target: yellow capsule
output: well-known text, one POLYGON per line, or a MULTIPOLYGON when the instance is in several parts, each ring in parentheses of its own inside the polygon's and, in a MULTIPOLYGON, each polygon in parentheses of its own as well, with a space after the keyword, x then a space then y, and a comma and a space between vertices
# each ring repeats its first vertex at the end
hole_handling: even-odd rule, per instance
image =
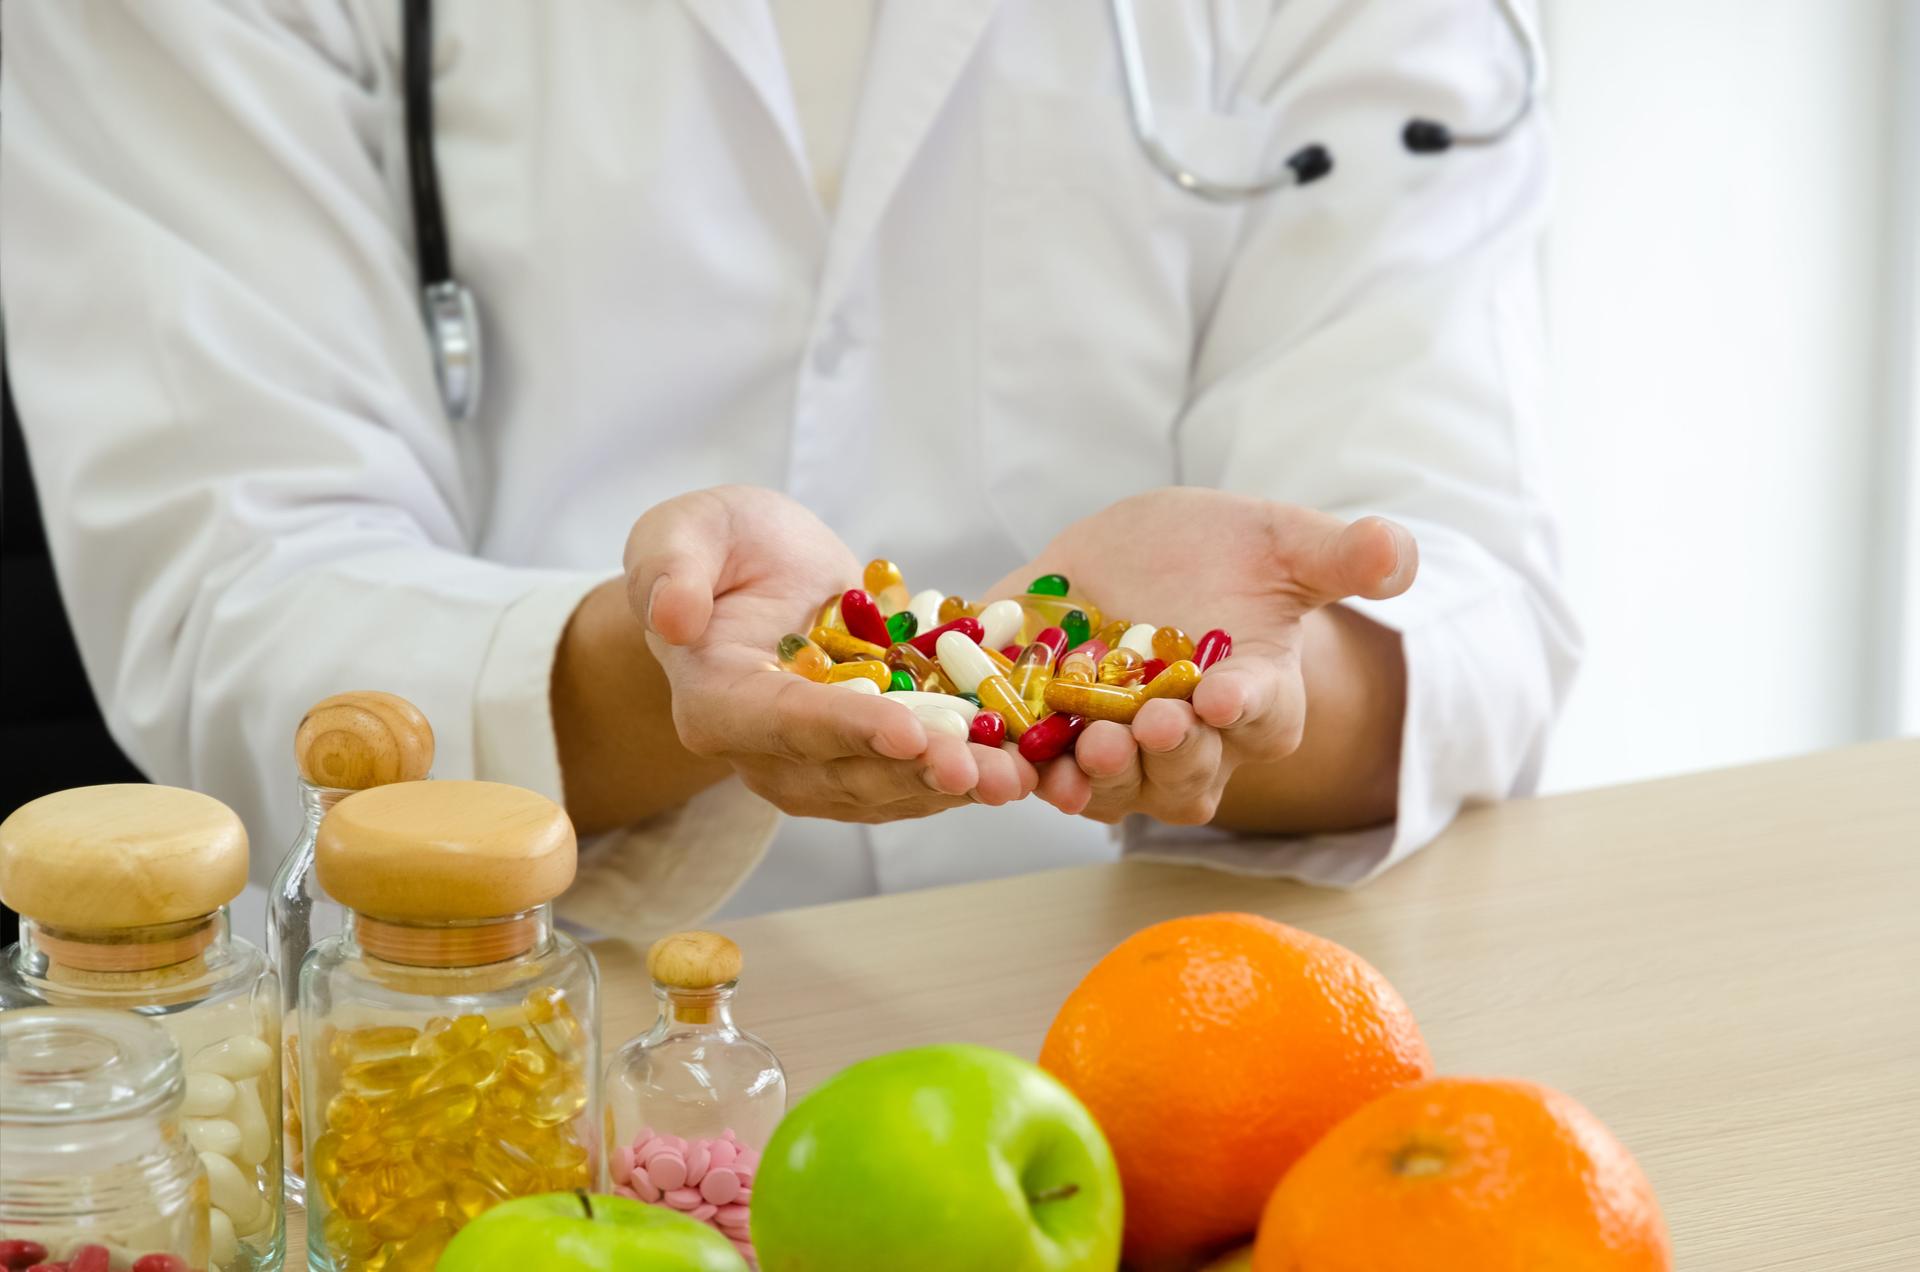
POLYGON ((885 647, 858 638, 845 631, 816 626, 808 634, 810 639, 837 662, 844 662, 860 659, 875 659, 883 661, 886 651, 885 647))
POLYGON ((549 1170, 570 1171, 578 1169, 588 1163, 589 1155, 586 1149, 570 1137, 562 1135, 548 1135, 541 1138, 534 1146, 530 1155, 541 1165, 549 1170))
POLYGON ((411 1088, 413 1095, 453 1086, 477 1087, 491 1080, 495 1075, 499 1062, 484 1041, 481 1046, 454 1055, 417 1080, 411 1088))
POLYGON ((825 601, 816 612, 811 627, 845 631, 845 624, 840 612, 841 593, 836 593, 825 601))
POLYGON ((536 1164, 509 1141, 490 1137, 476 1140, 470 1152, 474 1176, 509 1197, 527 1194, 538 1184, 541 1172, 536 1164))
POLYGON ((961 617, 974 615, 974 609, 964 598, 957 596, 947 596, 940 602, 937 612, 937 624, 945 624, 961 617))
POLYGON ((365 1099, 347 1092, 340 1092, 329 1100, 326 1112, 326 1125, 331 1131, 349 1132, 360 1129, 367 1125, 371 1117, 371 1107, 365 1099))
POLYGON ((372 1126, 343 1136, 335 1153, 343 1171, 360 1170, 381 1157, 385 1151, 382 1138, 372 1126))
POLYGON ((343 1254, 355 1258, 363 1258, 375 1251, 382 1243, 373 1234, 366 1223, 348 1218, 341 1214, 335 1213, 328 1216, 322 1228, 328 1253, 343 1254))
POLYGON ((817 682, 824 681, 833 664, 833 660, 818 644, 797 633, 789 633, 782 637, 777 647, 777 659, 784 669, 817 682))
POLYGON ((861 678, 872 682, 884 693, 891 682, 891 670, 884 661, 876 659, 859 659, 833 666, 826 675, 826 683, 836 683, 850 679, 861 678))
POLYGON ((1133 719, 1144 700, 1144 693, 1140 688, 1083 683, 1057 678, 1048 686, 1045 695, 1045 704, 1056 711, 1096 720, 1105 720, 1127 723, 1133 719))
POLYGON ((342 1180, 335 1204, 338 1211, 351 1219, 370 1220, 386 1201, 369 1175, 357 1174, 342 1180))
POLYGON ((938 674, 938 667, 934 660, 905 641, 891 645, 885 654, 885 662, 891 668, 907 671, 914 679, 916 688, 924 689, 929 677, 938 674))
POLYGON ((1100 641, 1110 649, 1117 646, 1120 638, 1132 624, 1128 620, 1115 618, 1096 628, 1092 634, 1092 638, 1100 641))
POLYGON ((509 1199, 509 1194, 504 1190, 485 1180, 469 1174, 455 1179, 449 1187, 450 1200, 462 1218, 469 1221, 494 1206, 509 1199))
POLYGON ((1181 628, 1170 626, 1163 626, 1156 629, 1152 638, 1153 655, 1169 665, 1181 660, 1193 658, 1194 643, 1181 628))
POLYGON ((571 1120, 587 1105, 587 1093, 583 1084, 579 1082, 577 1075, 567 1074, 535 1092, 524 1113, 525 1120, 532 1126, 545 1129, 571 1120))
POLYGON ((458 1134, 470 1124, 478 1105, 478 1094, 471 1085, 450 1085, 428 1091, 403 1104, 396 1110, 392 1121, 382 1128, 382 1137, 392 1142, 407 1142, 416 1136, 441 1137, 458 1134), (392 1134, 397 1127, 398 1135, 392 1134))
POLYGON ((443 1251, 454 1235, 455 1225, 444 1217, 427 1225, 411 1235, 392 1253, 383 1272, 432 1272, 443 1251))
POLYGON ((1137 651, 1127 648, 1113 648, 1099 660, 1097 671, 1097 684, 1128 686, 1137 683, 1146 660, 1137 651))
POLYGON ((1146 699, 1158 698, 1189 699, 1203 676, 1196 663, 1188 659, 1182 659, 1171 663, 1144 688, 1143 695, 1146 699))
POLYGON ((518 1050, 508 1056, 505 1066, 505 1075, 512 1083, 529 1088, 536 1088, 544 1084, 554 1071, 557 1063, 542 1046, 529 1046, 518 1050))
POLYGON ((368 1061, 349 1065, 341 1075, 342 1085, 347 1091, 364 1096, 378 1096, 406 1090, 415 1081, 433 1068, 433 1061, 425 1056, 405 1055, 381 1060, 368 1061))
POLYGON ((999 713, 1005 723, 1007 735, 1015 740, 1021 737, 1034 723, 1034 717, 1020 694, 1016 693, 1005 676, 996 674, 982 678, 975 690, 982 707, 999 713))
POLYGON ((336 1064, 344 1065, 392 1058, 409 1054, 413 1044, 419 1036, 419 1031, 406 1026, 376 1026, 335 1032, 329 1041, 328 1052, 336 1064))
POLYGON ((445 1218, 449 1208, 448 1202, 441 1197, 405 1197, 385 1206, 372 1217, 370 1225, 373 1234, 385 1241, 404 1240, 434 1222, 445 1218))
POLYGON ((390 1257, 396 1246, 392 1245, 382 1244, 363 1260, 349 1262, 344 1272, 386 1272, 390 1265, 390 1257))
POLYGON ((535 1034, 556 1057, 565 1062, 572 1062, 583 1049, 587 1040, 585 1032, 567 1001, 565 991, 557 987, 547 986, 530 991, 523 1001, 523 1008, 535 1034))
POLYGON ((1076 648, 1062 656, 1053 678, 1054 683, 1062 682, 1084 684, 1096 684, 1098 677, 1098 662, 1091 651, 1083 648, 1076 648))
POLYGON ((1002 675, 1009 675, 1014 669, 1015 663, 998 649, 985 646, 981 646, 982 650, 995 665, 1002 675))
POLYGON ((862 581, 864 589, 870 594, 875 596, 889 587, 904 585, 903 573, 896 564, 889 560, 877 558, 867 564, 863 572, 862 581))
POLYGON ((1027 593, 1016 598, 1027 612, 1027 632, 1036 633, 1048 626, 1064 627, 1066 615, 1077 610, 1085 615, 1090 634, 1103 626, 1103 618, 1100 610, 1095 606, 1082 600, 1045 594, 1027 593))
POLYGON ((328 1131, 315 1140, 310 1156, 309 1177, 331 1187, 339 1178, 342 1171, 338 1156, 342 1135, 335 1131, 328 1131))
POLYGON ((488 1107, 501 1113, 510 1115, 525 1107, 531 1097, 531 1091, 538 1083, 529 1084, 511 1077, 511 1070, 503 1063, 500 1078, 488 1086, 488 1107))
POLYGON ((383 1196, 393 1198, 415 1197, 425 1191, 428 1184, 427 1172, 409 1157, 387 1159, 373 1171, 370 1177, 375 1186, 383 1196))
POLYGON ((875 601, 883 616, 890 616, 906 609, 911 599, 911 595, 904 583, 889 586, 874 594, 875 601))

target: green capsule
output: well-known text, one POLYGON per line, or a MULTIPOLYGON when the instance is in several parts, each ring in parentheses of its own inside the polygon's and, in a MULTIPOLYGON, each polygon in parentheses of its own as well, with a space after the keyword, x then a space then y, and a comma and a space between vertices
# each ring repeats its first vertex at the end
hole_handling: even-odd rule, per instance
POLYGON ((895 669, 891 674, 888 692, 901 691, 914 691, 917 687, 911 673, 903 669, 895 669))
POLYGON ((976 694, 963 692, 955 695, 977 707, 981 705, 979 697, 976 694))
POLYGON ((1091 635, 1090 623, 1087 615, 1078 608, 1068 612, 1060 621, 1060 625, 1066 636, 1068 650, 1072 649, 1088 640, 1091 635))
POLYGON ((910 611, 902 610, 886 618, 886 624, 892 643, 900 643, 911 639, 918 633, 918 620, 910 611))
POLYGON ((1066 576, 1056 573, 1036 577, 1029 585, 1028 592, 1034 594, 1057 596, 1066 596, 1069 590, 1069 582, 1066 576))

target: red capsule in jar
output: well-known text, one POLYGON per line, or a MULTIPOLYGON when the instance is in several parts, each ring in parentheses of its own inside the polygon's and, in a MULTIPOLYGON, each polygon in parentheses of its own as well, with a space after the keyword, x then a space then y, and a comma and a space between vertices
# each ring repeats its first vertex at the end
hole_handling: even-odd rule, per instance
POLYGON ((907 643, 920 652, 931 658, 936 656, 938 637, 949 631, 959 631, 978 645, 984 635, 984 627, 976 617, 961 616, 925 632, 918 634, 907 643))
POLYGON ((1070 749, 1074 742, 1087 726, 1087 718, 1061 713, 1056 713, 1039 720, 1024 733, 1018 744, 1020 755, 1036 765, 1058 757, 1070 749))
POLYGON ((1210 629, 1196 642, 1191 661, 1203 672, 1229 655, 1232 647, 1232 637, 1223 629, 1210 629))
POLYGON ((997 711, 983 709, 975 713, 969 727, 969 741, 991 747, 999 747, 1006 738, 1006 725, 1004 719, 997 711))
POLYGON ((848 632, 854 636, 885 648, 893 643, 891 633, 873 598, 864 590, 856 588, 847 590, 840 599, 840 614, 848 632))
POLYGON ((65 1266, 69 1272, 110 1272, 111 1260, 107 1246, 96 1244, 86 1244, 75 1249, 69 1257, 65 1266))
POLYGON ((0 1240, 0 1267, 12 1272, 45 1262, 48 1255, 47 1247, 38 1242, 22 1239, 0 1240))

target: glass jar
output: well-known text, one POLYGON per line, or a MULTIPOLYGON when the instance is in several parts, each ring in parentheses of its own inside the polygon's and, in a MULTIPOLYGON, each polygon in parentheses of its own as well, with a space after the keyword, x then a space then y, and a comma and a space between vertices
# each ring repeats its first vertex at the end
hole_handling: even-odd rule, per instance
POLYGON ((246 884, 247 837, 236 815, 209 796, 176 788, 130 784, 61 791, 23 805, 0 826, 0 898, 21 914, 20 941, 0 956, 0 1003, 117 1008, 147 1016, 167 1031, 179 1048, 187 1086, 182 1131, 205 1167, 211 1195, 208 1258, 216 1272, 258 1272, 281 1268, 284 1252, 281 1123, 279 1117, 280 991, 261 950, 230 932, 227 904, 246 884))
POLYGON ((282 1076, 286 1198, 290 1206, 303 1202, 301 1104, 297 1056, 299 1033, 297 1013, 298 976, 302 960, 313 944, 344 929, 347 910, 320 888, 314 870, 314 846, 320 821, 333 804, 358 789, 427 777, 435 750, 432 729, 422 713, 404 698, 376 691, 353 691, 323 699, 304 716, 296 731, 294 747, 303 817, 301 829, 273 877, 267 921, 267 950, 281 987, 283 1023, 282 1076))
POLYGON ((22 1008, 0 1013, 0 1242, 11 1243, 6 1267, 71 1260, 89 1247, 100 1247, 112 1272, 128 1272, 136 1259, 156 1254, 177 1260, 173 1272, 205 1268, 208 1255, 208 1184, 201 1162, 182 1131, 183 1076, 178 1048, 163 1028, 126 1012, 81 1008, 22 1008))
POLYGON ((310 1267, 338 1272, 429 1270, 457 1229, 495 1204, 517 1196, 599 1186, 598 972, 590 953, 552 926, 549 902, 573 880, 576 841, 564 811, 535 793, 492 782, 424 781, 380 786, 341 799, 321 822, 315 861, 322 886, 351 910, 346 931, 319 943, 302 970, 300 1001, 310 1267))
POLYGON ((610 1060, 605 1073, 609 1165, 616 1193, 684 1211, 719 1228, 751 1262, 748 1201, 760 1153, 786 1109, 786 1080, 782 1065, 769 1046, 734 1023, 731 1007, 743 961, 738 946, 726 937, 710 932, 685 932, 661 939, 649 951, 647 965, 659 1007, 653 1027, 627 1042, 610 1060))

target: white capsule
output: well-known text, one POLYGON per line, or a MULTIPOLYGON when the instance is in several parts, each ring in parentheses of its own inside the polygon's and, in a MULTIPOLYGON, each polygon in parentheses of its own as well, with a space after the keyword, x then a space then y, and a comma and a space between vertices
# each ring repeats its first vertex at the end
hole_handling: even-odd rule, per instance
POLYGON ((1145 659, 1152 659, 1154 655, 1152 637, 1157 628, 1151 623, 1136 623, 1129 627, 1120 638, 1117 647, 1131 650, 1139 654, 1145 659))
POLYGON ((897 702, 913 708, 936 708, 955 714, 964 722, 969 722, 980 708, 973 703, 953 695, 904 690, 887 692, 885 700, 897 702))
POLYGON ((230 1080, 215 1073, 191 1073, 186 1078, 183 1112, 190 1117, 213 1117, 225 1114, 235 1099, 236 1089, 230 1080))
POLYGON ((237 1095, 230 1115, 241 1133, 242 1142, 238 1162, 245 1167, 258 1166, 266 1161, 271 1145, 271 1132, 260 1092, 261 1079, 250 1079, 236 1084, 237 1095))
POLYGON ((941 669, 960 692, 976 693, 980 680, 997 673, 997 668, 978 644, 959 631, 951 631, 941 635, 935 645, 941 669))
POLYGON ((217 1208, 209 1208, 210 1246, 210 1261, 216 1268, 224 1268, 232 1262, 238 1252, 238 1240, 233 1222, 225 1212, 217 1208))
POLYGON ((237 1232, 251 1231, 255 1226, 256 1212, 266 1209, 259 1195, 239 1167, 226 1157, 202 1151, 199 1156, 207 1174, 211 1203, 227 1214, 237 1232))
POLYGON ((242 1035, 231 1038, 200 1051, 189 1061, 189 1068, 195 1073, 212 1073, 233 1080, 255 1077, 264 1072, 273 1058, 273 1052, 267 1043, 256 1037, 242 1035))
POLYGON ((197 1151, 216 1154, 230 1159, 239 1157, 242 1140, 240 1128, 227 1119, 190 1117, 182 1119, 183 1130, 189 1142, 197 1151))
POLYGON ((827 682, 834 686, 851 690, 856 693, 878 694, 882 691, 875 682, 865 677, 850 677, 839 681, 827 682))
POLYGON ((914 712, 931 735, 937 733, 964 740, 968 735, 968 726, 957 714, 940 708, 928 706, 913 707, 914 712))
POLYGON ((1018 602, 1010 599, 1002 599, 986 606, 977 617, 985 630, 981 643, 986 648, 999 649, 1017 640, 1021 633, 1025 620, 1025 611, 1018 602))
POLYGON ((913 615, 916 621, 918 633, 929 631, 938 625, 938 613, 941 602, 945 599, 945 595, 935 589, 927 589, 913 595, 907 606, 907 611, 913 615))

